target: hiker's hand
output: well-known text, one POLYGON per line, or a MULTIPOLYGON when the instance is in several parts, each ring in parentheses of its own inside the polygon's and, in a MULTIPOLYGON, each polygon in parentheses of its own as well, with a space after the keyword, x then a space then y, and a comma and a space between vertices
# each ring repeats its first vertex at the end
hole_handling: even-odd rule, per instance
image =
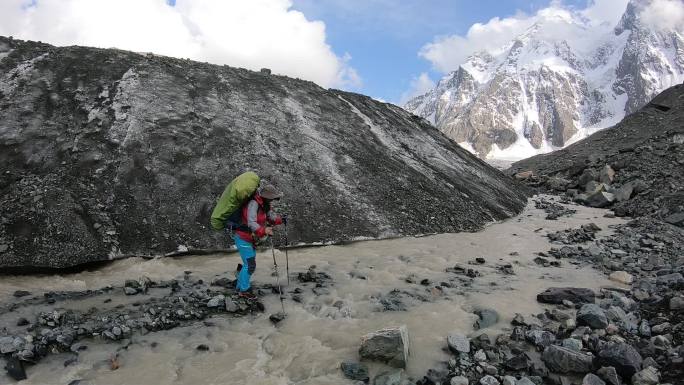
POLYGON ((273 236, 273 231, 272 227, 266 227, 264 232, 266 235, 273 236))

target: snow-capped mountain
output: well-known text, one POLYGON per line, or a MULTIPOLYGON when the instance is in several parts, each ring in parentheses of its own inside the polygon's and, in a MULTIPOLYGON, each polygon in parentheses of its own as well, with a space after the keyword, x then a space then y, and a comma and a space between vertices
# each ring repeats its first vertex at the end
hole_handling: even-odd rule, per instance
POLYGON ((598 24, 579 12, 558 8, 545 9, 530 27, 498 49, 478 52, 472 55, 454 71, 442 78, 434 89, 407 102, 404 108, 429 120, 450 137, 481 157, 505 159, 520 159, 566 146, 602 128, 609 127, 647 103, 660 91, 684 81, 684 39, 681 27, 661 27, 643 18, 646 8, 655 5, 652 0, 631 0, 617 25, 598 24))

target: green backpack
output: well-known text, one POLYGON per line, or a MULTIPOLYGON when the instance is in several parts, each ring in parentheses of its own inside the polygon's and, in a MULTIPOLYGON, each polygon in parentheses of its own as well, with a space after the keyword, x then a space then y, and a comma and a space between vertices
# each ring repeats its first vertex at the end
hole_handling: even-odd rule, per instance
POLYGON ((233 179, 224 190, 215 207, 212 213, 210 221, 212 228, 216 230, 221 230, 229 226, 234 227, 238 227, 240 223, 241 208, 253 195, 259 186, 260 182, 259 176, 255 173, 250 171, 242 174, 233 179))

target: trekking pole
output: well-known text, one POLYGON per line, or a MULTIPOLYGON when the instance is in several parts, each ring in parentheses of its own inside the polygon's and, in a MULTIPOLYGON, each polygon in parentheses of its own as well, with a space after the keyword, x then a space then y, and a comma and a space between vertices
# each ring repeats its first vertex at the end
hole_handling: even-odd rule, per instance
POLYGON ((283 315, 285 314, 284 304, 283 300, 282 291, 279 281, 279 277, 277 264, 275 256, 273 242, 272 237, 269 237, 270 243, 273 259, 275 272, 276 274, 276 278, 278 289, 279 296, 283 315))
POLYGON ((287 281, 287 285, 289 288, 290 281, 289 266, 288 247, 289 242, 288 241, 287 221, 285 221, 285 244, 286 264, 287 281))

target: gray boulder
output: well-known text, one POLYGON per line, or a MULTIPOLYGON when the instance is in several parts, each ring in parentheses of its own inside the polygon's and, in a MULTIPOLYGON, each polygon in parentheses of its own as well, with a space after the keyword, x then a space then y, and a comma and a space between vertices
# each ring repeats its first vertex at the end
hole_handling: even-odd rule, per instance
POLYGON ((684 310, 684 297, 678 296, 676 297, 672 297, 669 302, 669 306, 670 310, 681 312, 683 312, 684 310))
POLYGON ((557 191, 565 191, 567 188, 571 183, 571 181, 564 178, 558 177, 552 177, 547 180, 546 185, 550 188, 557 191))
POLYGON ((591 195, 597 192, 606 191, 606 186, 602 183, 600 183, 595 181, 591 181, 586 184, 585 189, 587 196, 591 195))
POLYGON ((529 378, 527 377, 521 377, 521 379, 517 380, 515 383, 515 385, 537 385, 536 383, 529 378))
POLYGON ((573 338, 567 338, 562 341, 562 346, 564 347, 578 352, 582 350, 583 345, 581 340, 573 338))
POLYGON ((409 337, 406 325, 401 326, 383 329, 363 336, 359 353, 362 360, 366 360, 383 362, 391 366, 405 369, 409 353, 409 337))
POLYGON ((586 304, 581 307, 576 316, 577 324, 581 326, 585 325, 595 329, 603 329, 607 327, 609 323, 607 317, 605 313, 598 305, 594 304, 586 304))
POLYGON ((387 371, 380 374, 374 378, 373 383, 375 385, 401 385, 402 370, 394 370, 392 371, 387 371))
POLYGON ((450 381, 450 385, 469 385, 469 380, 467 377, 461 376, 454 376, 456 377, 452 377, 450 381))
POLYGON ((222 307, 225 305, 224 301, 226 296, 222 295, 217 295, 209 300, 206 305, 207 307, 212 308, 222 307))
POLYGON ((490 375, 485 375, 487 376, 482 377, 479 382, 482 385, 497 385, 501 384, 499 382, 494 376, 490 375))
POLYGON ((480 329, 489 327, 497 323, 499 319, 498 313, 492 309, 487 308, 481 309, 475 311, 479 318, 474 325, 475 329, 480 329))
POLYGON ((455 332, 448 335, 447 338, 447 342, 449 349, 455 353, 460 353, 458 352, 466 353, 470 353, 470 342, 469 338, 464 335, 460 333, 455 332))
POLYGON ((598 359, 599 364, 603 366, 612 366, 622 378, 630 378, 641 369, 643 360, 638 351, 630 345, 626 343, 615 343, 610 344, 599 352, 598 359))
POLYGON ((607 384, 612 385, 621 385, 621 381, 614 367, 602 367, 596 372, 607 384))
POLYGON ((599 208, 607 207, 615 201, 615 196, 611 193, 602 191, 598 191, 589 195, 586 199, 586 204, 592 207, 599 208))
POLYGON ((564 300, 579 304, 583 303, 595 303, 595 294, 592 289, 582 288, 573 288, 569 287, 563 288, 552 287, 537 295, 537 301, 542 303, 555 304, 562 304, 564 300))
POLYGON ((544 330, 528 330, 525 334, 526 340, 538 347, 545 347, 550 345, 555 342, 556 338, 554 334, 548 331, 544 330))
POLYGON ((616 190, 614 194, 615 198, 618 202, 622 202, 626 201, 630 199, 634 190, 632 184, 629 184, 629 183, 622 186, 616 190))
POLYGON ((593 169, 589 168, 586 168, 580 176, 578 180, 579 185, 583 188, 590 182, 595 181, 599 178, 597 174, 593 169))
POLYGON ((659 372, 655 367, 650 366, 636 373, 632 378, 632 385, 655 385, 659 384, 660 376, 659 372))
POLYGON ((369 380, 368 367, 361 363, 350 361, 346 361, 341 363, 341 369, 346 377, 352 380, 358 381, 362 381, 367 383, 369 380))
POLYGON ((606 385, 605 383, 602 379, 595 375, 591 373, 589 373, 584 377, 582 381, 582 385, 606 385))
POLYGON ((551 371, 561 373, 587 373, 591 371, 593 367, 593 358, 590 356, 581 352, 555 345, 551 345, 544 350, 542 354, 542 360, 551 371))
POLYGON ((615 175, 615 171, 612 169, 610 165, 605 165, 601 170, 599 174, 599 181, 605 184, 609 184, 612 183, 615 175))

